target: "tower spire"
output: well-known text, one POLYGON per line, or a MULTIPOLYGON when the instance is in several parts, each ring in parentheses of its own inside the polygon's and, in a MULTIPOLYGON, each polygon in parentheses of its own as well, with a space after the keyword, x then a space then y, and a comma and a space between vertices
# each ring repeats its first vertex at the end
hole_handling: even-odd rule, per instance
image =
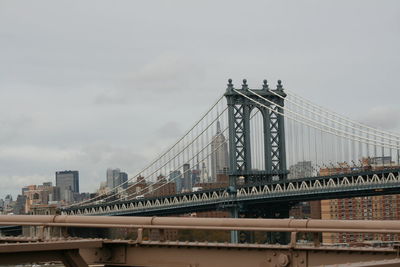
POLYGON ((222 130, 221 132, 221 127, 219 119, 217 122, 217 134, 221 134, 222 130))

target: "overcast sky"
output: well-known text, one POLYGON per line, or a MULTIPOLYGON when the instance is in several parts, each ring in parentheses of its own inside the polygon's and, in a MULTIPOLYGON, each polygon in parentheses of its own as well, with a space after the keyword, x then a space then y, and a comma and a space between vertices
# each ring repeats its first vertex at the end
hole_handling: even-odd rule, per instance
POLYGON ((265 77, 273 84, 281 78, 285 87, 321 105, 358 120, 399 132, 400 10, 400 1, 347 1, 139 1, 30 1, 0 0, 0 199, 10 192, 15 197, 22 186, 55 180, 55 170, 79 170, 81 191, 94 191, 105 178, 107 167, 121 168, 131 176, 176 139, 224 92, 228 78, 232 78, 237 86, 247 77, 250 87, 260 87, 265 77))

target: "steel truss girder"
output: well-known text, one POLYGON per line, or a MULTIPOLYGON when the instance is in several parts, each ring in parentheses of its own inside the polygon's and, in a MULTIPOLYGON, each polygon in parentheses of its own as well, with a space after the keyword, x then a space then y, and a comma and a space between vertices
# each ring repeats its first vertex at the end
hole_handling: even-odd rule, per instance
MULTIPOLYGON (((55 246, 51 247, 51 242, 41 242, 29 244, 33 249, 22 251, 17 250, 7 253, 0 253, 0 264, 14 264, 39 261, 44 262, 61 260, 67 267, 85 267, 89 265, 136 266, 150 267, 167 266, 216 266, 221 267, 228 266, 232 267, 239 266, 284 266, 282 267, 333 266, 361 266, 399 266, 398 249, 392 248, 385 248, 327 247, 318 245, 310 246, 303 246, 294 242, 287 245, 243 244, 234 244, 199 242, 153 241, 119 241, 113 240, 105 241, 99 240, 100 246, 92 246, 71 250, 61 250, 55 246), (50 245, 48 250, 34 249, 44 245, 50 245)), ((297 232, 293 232, 291 236, 295 237, 297 232)), ((67 239, 63 243, 68 244, 67 239)), ((22 244, 21 248, 26 244, 22 244)))
POLYGON ((236 164, 235 169, 238 170, 245 170, 248 168, 246 160, 246 143, 245 145, 246 132, 244 122, 244 110, 243 106, 234 105, 234 130, 235 128, 234 139, 235 149, 233 155, 234 156, 236 160, 236 164))
POLYGON ((61 261, 66 267, 88 267, 86 262, 79 253, 79 250, 85 248, 98 248, 102 246, 102 241, 96 240, 70 240, 66 241, 46 242, 0 244, 0 264, 23 264, 35 262, 48 262, 61 261))
MULTIPOLYGON (((385 263, 399 263, 396 250, 388 249, 383 250, 375 249, 354 248, 304 247, 294 245, 268 246, 256 244, 227 244, 191 242, 161 242, 154 241, 131 245, 126 244, 125 253, 125 259, 123 263, 118 262, 114 264, 126 266, 140 266, 147 267, 170 266, 196 266, 221 267, 228 266, 233 267, 238 266, 275 266, 290 267, 325 266, 328 264, 345 264, 356 263, 361 264, 352 266, 375 266, 373 265, 361 265, 362 264, 376 262, 377 266, 397 266, 395 265, 379 265, 385 263)), ((98 250, 85 249, 81 251, 82 256, 91 264, 99 263, 112 264, 109 260, 105 261, 103 253, 98 253, 98 250)), ((108 249, 112 251, 112 244, 108 249)))
POLYGON ((387 169, 387 170, 359 172, 328 176, 313 177, 289 180, 273 181, 264 182, 262 172, 249 176, 254 184, 241 186, 237 188, 237 193, 233 196, 224 188, 193 192, 169 196, 151 198, 147 199, 126 201, 117 203, 107 204, 93 205, 89 207, 82 207, 63 211, 63 214, 78 215, 117 215, 140 214, 144 215, 169 214, 177 214, 188 211, 215 210, 217 206, 228 201, 234 203, 248 203, 250 204, 258 202, 263 203, 318 200, 324 199, 373 195, 391 194, 396 193, 400 185, 400 169, 387 169))

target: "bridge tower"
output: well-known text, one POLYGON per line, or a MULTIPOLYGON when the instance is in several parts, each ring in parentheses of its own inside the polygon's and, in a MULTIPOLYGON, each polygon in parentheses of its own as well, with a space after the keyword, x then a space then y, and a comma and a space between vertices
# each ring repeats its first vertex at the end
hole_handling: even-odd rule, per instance
POLYGON ((284 107, 284 100, 270 92, 272 91, 286 98, 281 81, 278 79, 278 84, 276 89, 269 89, 267 80, 263 80, 263 89, 249 89, 245 78, 241 89, 235 89, 230 78, 225 95, 228 105, 229 127, 229 166, 230 186, 236 187, 236 182, 239 177, 243 177, 246 183, 252 183, 263 182, 286 179, 288 173, 286 165, 285 138, 284 120, 283 116, 273 111, 283 114, 283 110, 276 105, 284 107), (250 116, 251 112, 254 108, 258 108, 263 116, 263 129, 265 170, 251 170, 252 166, 250 136, 250 116), (250 90, 254 91, 257 95, 253 94, 250 90))
MULTIPOLYGON (((229 79, 225 95, 228 106, 229 130, 229 188, 232 193, 236 192, 237 182, 241 177, 245 183, 262 183, 279 180, 286 179, 288 173, 286 165, 285 140, 285 133, 283 111, 284 101, 283 99, 286 95, 283 90, 282 82, 278 80, 277 88, 270 89, 266 80, 263 81, 262 89, 249 89, 246 78, 244 80, 241 89, 235 89, 231 79, 229 79), (250 138, 251 134, 250 129, 250 118, 252 110, 258 108, 262 115, 263 129, 265 170, 256 170, 252 169, 251 146, 250 138), (280 94, 283 98, 274 95, 280 94)), ((238 218, 240 209, 235 202, 228 206, 231 211, 231 217, 238 218)), ((265 212, 261 215, 248 210, 241 214, 247 217, 254 217, 265 216, 265 212)), ((232 242, 238 242, 238 233, 232 230, 231 235, 232 242)))

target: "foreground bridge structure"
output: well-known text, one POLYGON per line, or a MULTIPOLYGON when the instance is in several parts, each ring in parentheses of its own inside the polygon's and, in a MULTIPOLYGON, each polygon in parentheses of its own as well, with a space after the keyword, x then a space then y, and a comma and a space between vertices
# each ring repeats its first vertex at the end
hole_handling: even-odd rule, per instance
POLYGON ((0 216, 0 225, 11 225, 34 226, 40 229, 38 237, 0 237, 0 265, 34 263, 40 262, 61 261, 68 267, 86 267, 90 264, 110 266, 140 266, 145 267, 216 266, 220 267, 227 266, 377 266, 400 266, 399 247, 395 246, 378 248, 368 246, 348 247, 328 246, 319 242, 321 233, 333 232, 350 233, 369 233, 382 234, 391 233, 400 234, 400 221, 354 221, 274 219, 229 219, 207 218, 142 217, 72 216, 19 216, 0 216), (290 233, 290 242, 285 245, 261 244, 240 244, 205 242, 171 241, 163 239, 162 232, 168 229, 185 230, 220 231, 239 230, 243 231, 284 232, 290 233), (65 236, 61 238, 50 237, 45 234, 53 227, 65 229, 73 227, 84 228, 129 228, 137 232, 137 238, 133 240, 122 240, 71 238, 65 236), (156 229, 160 231, 160 239, 155 241, 145 240, 143 233, 149 229, 156 229), (298 238, 303 233, 311 233, 314 237, 309 243, 299 242, 298 238))

